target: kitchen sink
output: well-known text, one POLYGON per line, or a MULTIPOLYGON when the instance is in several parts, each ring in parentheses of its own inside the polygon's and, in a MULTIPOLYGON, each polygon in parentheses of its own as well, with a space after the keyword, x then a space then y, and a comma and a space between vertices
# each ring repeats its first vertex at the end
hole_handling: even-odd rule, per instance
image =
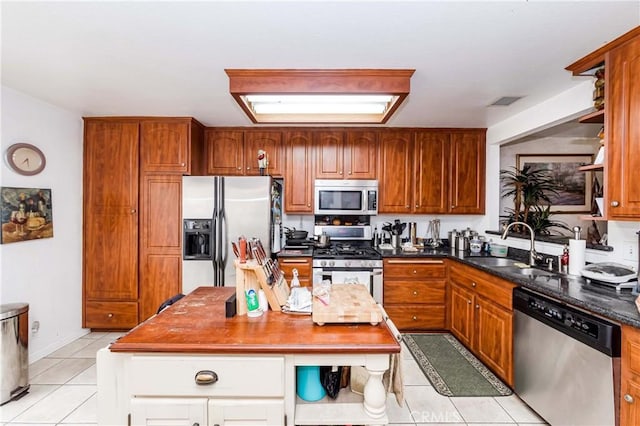
POLYGON ((491 257, 479 257, 475 258, 468 258, 469 261, 476 264, 485 266, 502 267, 510 267, 515 266, 513 265, 519 261, 507 258, 491 257))

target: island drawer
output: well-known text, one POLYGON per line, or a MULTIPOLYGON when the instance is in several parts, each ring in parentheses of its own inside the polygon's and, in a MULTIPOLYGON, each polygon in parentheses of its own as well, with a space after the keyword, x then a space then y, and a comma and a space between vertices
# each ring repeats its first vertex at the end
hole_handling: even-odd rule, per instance
POLYGON ((167 396, 248 397, 284 397, 284 357, 280 356, 267 357, 263 356, 250 357, 244 356, 233 357, 229 356, 205 356, 175 355, 167 356, 137 355, 132 358, 130 375, 132 394, 136 396, 167 396), (208 371, 214 372, 217 378, 212 384, 196 384, 196 374, 208 371))
POLYGON ((388 259, 384 259, 384 278, 403 278, 407 279, 422 278, 444 278, 446 275, 446 268, 444 260, 440 259, 410 258, 392 258, 388 259))
POLYGON ((385 310, 393 322, 399 330, 445 330, 445 305, 403 305, 401 306, 384 306, 385 310))
POLYGON ((446 284, 444 280, 413 281, 403 280, 395 280, 391 281, 387 280, 384 286, 384 304, 445 304, 445 290, 446 284))

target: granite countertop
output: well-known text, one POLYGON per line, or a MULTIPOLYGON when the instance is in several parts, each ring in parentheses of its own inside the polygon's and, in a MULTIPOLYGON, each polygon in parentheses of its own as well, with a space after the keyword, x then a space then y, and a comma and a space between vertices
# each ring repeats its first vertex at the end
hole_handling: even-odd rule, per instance
MULTIPOLYGON (((474 254, 452 251, 447 246, 436 249, 422 249, 415 252, 408 252, 401 249, 387 250, 378 250, 384 258, 411 257, 442 257, 456 260, 517 284, 522 287, 532 290, 565 303, 571 306, 583 309, 620 323, 640 328, 640 314, 634 303, 637 295, 632 295, 628 289, 617 293, 613 288, 591 283, 583 278, 559 273, 549 276, 539 276, 531 277, 506 272, 503 268, 484 265, 476 262, 478 258, 491 257, 484 253, 474 254)), ((509 249, 509 258, 520 262, 528 263, 528 251, 509 249)))

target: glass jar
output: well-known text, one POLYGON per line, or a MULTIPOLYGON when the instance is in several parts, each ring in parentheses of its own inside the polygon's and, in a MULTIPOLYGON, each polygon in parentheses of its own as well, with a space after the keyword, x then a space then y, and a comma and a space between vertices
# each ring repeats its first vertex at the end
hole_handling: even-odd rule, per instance
POLYGON ((473 253, 480 253, 482 249, 482 243, 481 239, 477 237, 474 237, 470 240, 469 245, 470 251, 473 253))

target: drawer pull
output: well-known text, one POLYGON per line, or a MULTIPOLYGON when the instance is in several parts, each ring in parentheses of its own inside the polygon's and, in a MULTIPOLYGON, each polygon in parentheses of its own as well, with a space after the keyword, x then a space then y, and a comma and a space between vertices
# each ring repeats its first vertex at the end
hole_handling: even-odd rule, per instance
POLYGON ((197 385, 207 385, 216 383, 218 381, 218 377, 216 373, 212 371, 208 370, 202 370, 197 372, 195 376, 195 381, 197 385))
POLYGON ((471 304, 471 300, 468 300, 468 304, 471 304))
POLYGON ((476 287, 477 286, 476 282, 472 282, 472 287, 476 287))
POLYGON ((418 292, 417 291, 413 291, 413 294, 417 296, 418 294, 418 292))
POLYGON ((480 307, 477 303, 475 307, 476 309, 480 309, 478 308, 480 307))
POLYGON ((634 402, 634 400, 633 396, 629 395, 630 394, 626 394, 624 395, 624 399, 627 403, 631 403, 630 404, 634 402))
POLYGON ((420 264, 442 264, 445 262, 442 260, 390 260, 386 263, 391 264, 413 264, 411 265, 420 264))
POLYGON ((113 317, 113 313, 108 313, 107 316, 108 318, 112 318, 113 317))
POLYGON ((417 271, 415 270, 413 270, 413 274, 417 274, 417 271))
POLYGON ((413 319, 414 321, 418 319, 417 318, 416 316, 413 316, 413 319))

